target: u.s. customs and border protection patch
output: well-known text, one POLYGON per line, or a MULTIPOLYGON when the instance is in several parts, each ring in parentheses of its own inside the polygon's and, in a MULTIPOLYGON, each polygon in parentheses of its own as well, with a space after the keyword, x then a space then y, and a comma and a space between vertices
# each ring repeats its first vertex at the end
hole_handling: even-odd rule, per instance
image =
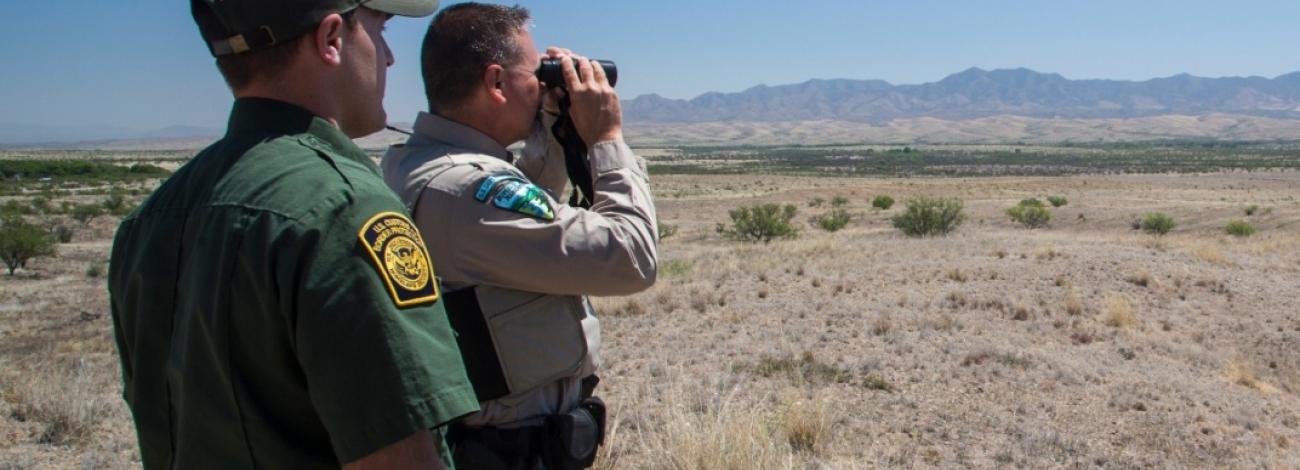
POLYGON ((358 235, 367 252, 371 255, 395 302, 400 308, 434 302, 440 297, 432 265, 429 260, 427 250, 419 233, 406 216, 395 212, 380 212, 365 223, 358 235))
POLYGON ((495 189, 495 196, 491 197, 493 205, 498 208, 523 214, 549 221, 555 220, 555 211, 543 190, 531 183, 517 176, 506 174, 490 175, 486 178, 475 193, 475 198, 481 202, 485 202, 495 189))

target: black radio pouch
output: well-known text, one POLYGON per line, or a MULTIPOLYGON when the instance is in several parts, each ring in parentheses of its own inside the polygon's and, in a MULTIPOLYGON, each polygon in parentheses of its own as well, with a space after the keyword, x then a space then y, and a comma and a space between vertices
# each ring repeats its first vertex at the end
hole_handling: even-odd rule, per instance
POLYGON ((578 406, 568 413, 548 417, 545 423, 545 442, 542 449, 547 470, 576 470, 588 468, 593 465, 599 447, 603 442, 605 427, 605 406, 600 398, 594 396, 584 399, 578 406))

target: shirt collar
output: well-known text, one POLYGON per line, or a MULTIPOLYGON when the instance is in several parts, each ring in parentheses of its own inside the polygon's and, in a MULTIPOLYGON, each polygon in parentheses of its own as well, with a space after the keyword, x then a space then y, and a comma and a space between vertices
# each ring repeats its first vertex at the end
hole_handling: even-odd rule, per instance
POLYGON ((443 117, 425 112, 419 112, 413 127, 413 135, 410 141, 415 144, 426 143, 440 143, 471 151, 496 157, 508 162, 513 162, 513 154, 490 137, 474 128, 464 125, 443 117))
POLYGON ((266 134, 285 135, 308 134, 324 142, 341 155, 363 162, 370 162, 365 152, 361 149, 335 125, 304 108, 287 102, 266 98, 246 97, 235 100, 228 124, 227 137, 242 134, 266 134))

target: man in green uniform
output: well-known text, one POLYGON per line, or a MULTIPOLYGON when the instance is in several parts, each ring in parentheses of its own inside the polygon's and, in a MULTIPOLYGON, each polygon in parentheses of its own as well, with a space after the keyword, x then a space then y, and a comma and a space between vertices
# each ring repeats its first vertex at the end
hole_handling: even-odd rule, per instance
POLYGON ((124 397, 132 411, 145 468, 440 468, 449 463, 441 426, 477 409, 422 239, 368 157, 349 140, 382 129, 386 119, 382 106, 386 68, 394 62, 381 33, 391 15, 426 16, 437 7, 435 0, 192 0, 191 8, 201 33, 236 98, 226 135, 186 164, 120 225, 114 241, 109 281, 111 309, 124 378, 124 397))

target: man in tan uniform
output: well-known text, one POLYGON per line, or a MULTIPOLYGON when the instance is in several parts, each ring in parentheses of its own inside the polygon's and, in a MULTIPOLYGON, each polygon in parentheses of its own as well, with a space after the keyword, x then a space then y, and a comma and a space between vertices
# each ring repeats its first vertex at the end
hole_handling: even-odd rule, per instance
POLYGON ((655 214, 644 163, 622 142, 620 101, 601 68, 558 47, 547 50, 547 57, 561 59, 572 120, 587 149, 594 189, 589 210, 558 203, 568 181, 563 149, 550 134, 560 91, 549 92, 535 74, 541 57, 526 26, 530 18, 525 8, 467 3, 450 6, 434 19, 423 43, 422 66, 431 112, 419 114, 408 143, 391 148, 381 163, 386 181, 405 202, 422 234, 445 287, 449 315, 482 409, 461 422, 447 436, 458 466, 465 468, 581 468, 589 465, 602 436, 603 405, 590 397, 598 364, 599 326, 584 295, 626 295, 649 288, 655 280, 657 264, 655 214), (527 139, 521 158, 516 160, 506 146, 527 139))

